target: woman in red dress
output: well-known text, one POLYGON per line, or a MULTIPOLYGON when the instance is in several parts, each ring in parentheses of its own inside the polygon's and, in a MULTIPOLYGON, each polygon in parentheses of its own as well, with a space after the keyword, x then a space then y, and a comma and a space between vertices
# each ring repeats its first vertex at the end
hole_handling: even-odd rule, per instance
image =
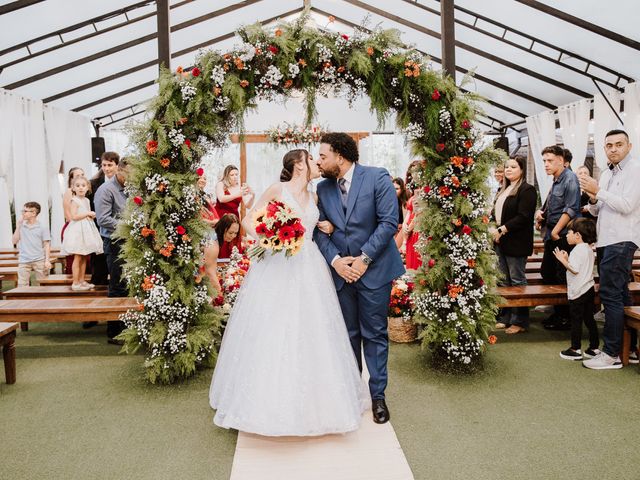
POLYGON ((240 205, 244 203, 246 208, 251 208, 254 200, 254 193, 247 184, 240 185, 239 178, 239 170, 233 165, 228 165, 224 170, 222 180, 216 186, 216 193, 217 201, 215 207, 219 218, 228 213, 240 218, 239 209, 240 205))
POLYGON ((219 221, 219 217, 216 211, 214 204, 204 190, 208 181, 204 174, 197 179, 197 185, 201 193, 202 205, 200 212, 202 218, 209 228, 206 242, 203 249, 204 255, 204 273, 210 280, 211 284, 218 294, 222 292, 218 281, 217 272, 217 258, 218 254, 217 239, 215 228, 219 221))
POLYGON ((419 268, 422 264, 422 260, 420 254, 415 250, 415 245, 419 238, 419 233, 414 230, 416 214, 415 207, 415 194, 407 203, 407 217, 403 225, 403 230, 406 240, 406 252, 405 265, 408 270, 414 270, 419 268))

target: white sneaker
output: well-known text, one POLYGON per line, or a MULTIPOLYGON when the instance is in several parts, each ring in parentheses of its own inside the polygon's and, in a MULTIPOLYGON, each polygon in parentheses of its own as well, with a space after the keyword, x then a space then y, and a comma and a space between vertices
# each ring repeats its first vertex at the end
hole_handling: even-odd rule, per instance
POLYGON ((94 289, 95 287, 95 285, 91 283, 89 283, 85 281, 84 281, 80 284, 83 286, 88 288, 89 289, 94 289))
POLYGON ((629 357, 629 364, 636 364, 640 363, 640 360, 637 351, 631 351, 629 357))
POLYGON ((617 355, 615 358, 610 356, 604 352, 601 352, 593 358, 582 362, 584 367, 591 369, 601 370, 602 369, 618 369, 622 368, 622 363, 617 355))
POLYGON ((535 307, 534 306, 534 311, 544 313, 548 313, 553 311, 553 306, 545 305, 539 305, 535 307))

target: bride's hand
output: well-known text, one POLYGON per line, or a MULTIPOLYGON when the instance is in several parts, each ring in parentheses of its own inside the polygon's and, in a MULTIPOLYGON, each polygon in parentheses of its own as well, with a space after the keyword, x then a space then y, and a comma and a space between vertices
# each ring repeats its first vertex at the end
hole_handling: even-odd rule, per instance
POLYGON ((335 229, 333 224, 327 220, 323 220, 325 221, 319 221, 317 224, 317 228, 322 232, 328 235, 331 235, 334 231, 335 229))

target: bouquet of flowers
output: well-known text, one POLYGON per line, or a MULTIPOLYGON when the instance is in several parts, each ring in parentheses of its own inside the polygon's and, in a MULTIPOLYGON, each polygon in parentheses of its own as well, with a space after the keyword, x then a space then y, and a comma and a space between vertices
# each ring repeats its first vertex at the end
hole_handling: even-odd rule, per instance
POLYGON ((304 239, 305 229, 300 219, 289 206, 279 201, 271 201, 263 208, 254 213, 254 225, 258 240, 256 245, 250 249, 248 254, 251 259, 255 258, 259 260, 263 258, 266 251, 271 250, 271 255, 283 251, 287 257, 297 254, 301 249, 304 239))
POLYGON ((222 295, 215 300, 214 305, 221 306, 225 314, 228 314, 232 309, 245 276, 250 266, 250 261, 248 257, 240 253, 236 247, 234 247, 231 254, 228 264, 218 269, 220 284, 222 288, 222 295))
POLYGON ((388 317, 403 317, 404 321, 409 321, 411 319, 414 309, 414 305, 411 296, 414 288, 414 284, 409 279, 407 275, 404 275, 393 281, 388 312, 388 317))

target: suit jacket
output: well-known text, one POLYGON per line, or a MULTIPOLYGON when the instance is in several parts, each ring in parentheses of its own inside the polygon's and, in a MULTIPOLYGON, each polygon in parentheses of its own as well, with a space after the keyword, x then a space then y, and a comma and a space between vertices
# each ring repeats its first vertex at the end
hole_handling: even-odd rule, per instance
MULTIPOLYGON (((316 228, 314 232, 314 239, 329 265, 336 255, 343 256, 360 256, 363 252, 373 260, 360 280, 368 289, 375 289, 383 286, 404 273, 404 267, 394 240, 398 227, 398 203, 394 187, 388 172, 382 168, 363 166, 356 163, 347 199, 346 213, 342 206, 340 192, 336 179, 326 179, 319 183, 317 189, 320 218, 328 220, 333 224, 335 229, 331 236, 321 232, 316 228)), ((346 281, 331 269, 336 288, 340 290, 346 281)))
POLYGON ((500 251, 508 256, 519 257, 525 257, 531 255, 533 251, 533 238, 534 234, 533 229, 537 197, 536 189, 528 183, 522 182, 515 196, 509 196, 505 200, 502 212, 501 224, 507 228, 508 232, 500 238, 500 251))

